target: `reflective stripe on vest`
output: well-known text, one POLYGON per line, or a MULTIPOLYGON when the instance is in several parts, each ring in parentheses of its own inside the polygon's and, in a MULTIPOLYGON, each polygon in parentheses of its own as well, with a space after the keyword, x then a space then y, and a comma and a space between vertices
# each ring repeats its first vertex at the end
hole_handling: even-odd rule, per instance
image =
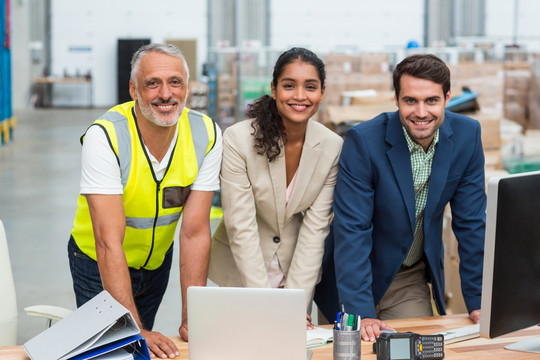
MULTIPOLYGON (((154 218, 144 218, 126 217, 126 226, 128 226, 137 229, 148 229, 153 228, 154 218)), ((180 216, 180 212, 174 214, 168 215, 164 215, 160 216, 157 220, 156 226, 166 226, 172 224, 178 220, 180 216)))

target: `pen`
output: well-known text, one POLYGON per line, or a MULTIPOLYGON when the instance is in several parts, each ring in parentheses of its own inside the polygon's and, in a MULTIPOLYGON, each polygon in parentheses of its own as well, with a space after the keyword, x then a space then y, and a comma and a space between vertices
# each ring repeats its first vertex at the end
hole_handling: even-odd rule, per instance
POLYGON ((336 321, 337 325, 336 329, 339 330, 341 330, 341 321, 342 313, 341 311, 337 313, 337 316, 336 321))
POLYGON ((357 317, 357 326, 356 330, 360 330, 361 328, 361 317, 359 314, 357 317))

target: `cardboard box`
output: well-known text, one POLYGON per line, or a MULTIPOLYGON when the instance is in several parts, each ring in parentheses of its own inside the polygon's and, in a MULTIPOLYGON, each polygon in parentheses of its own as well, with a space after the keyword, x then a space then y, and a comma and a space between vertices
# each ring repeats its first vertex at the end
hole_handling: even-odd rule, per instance
POLYGON ((479 93, 478 97, 476 99, 481 109, 502 110, 504 99, 504 78, 497 76, 485 76, 487 77, 452 80, 451 87, 451 96, 457 96, 463 92, 463 87, 466 87, 472 91, 479 93))
POLYGON ((529 107, 529 115, 528 128, 531 129, 540 129, 540 100, 536 100, 538 101, 531 101, 531 103, 529 107))
POLYGON ((353 56, 344 54, 334 53, 336 54, 327 54, 324 59, 326 69, 327 73, 350 73, 352 70, 353 56))
POLYGON ((501 128, 502 113, 497 111, 491 111, 481 110, 477 112, 464 114, 470 117, 479 121, 481 126, 482 144, 484 149, 499 149, 502 144, 500 126, 501 128))
POLYGON ((173 45, 182 50, 182 52, 186 61, 187 65, 190 70, 190 81, 198 81, 198 74, 197 49, 197 39, 166 39, 165 43, 173 45))
POLYGON ((342 98, 341 94, 345 91, 345 86, 338 86, 334 85, 332 86, 328 85, 325 92, 324 96, 324 100, 323 100, 326 105, 341 105, 342 103, 342 98))
POLYGON ((342 93, 347 90, 345 84, 328 84, 325 91, 323 103, 327 105, 342 105, 342 93))
POLYGON ((504 64, 504 69, 508 71, 517 70, 530 70, 531 68, 531 64, 527 61, 505 61, 504 64))
POLYGON ((392 75, 388 73, 368 74, 370 73, 352 73, 347 76, 347 81, 346 88, 348 91, 361 90, 372 89, 378 91, 391 91, 393 88, 392 79, 392 75))
POLYGON ((540 129, 540 54, 536 54, 532 57, 531 70, 531 88, 529 93, 530 97, 529 110, 529 128, 540 129))
POLYGON ((451 223, 452 219, 450 206, 448 204, 445 209, 443 220, 443 230, 442 235, 444 250, 444 264, 445 286, 445 298, 447 310, 447 313, 451 314, 466 313, 467 311, 463 298, 460 283, 459 265, 458 244, 451 227, 451 223))
POLYGON ((490 76, 497 76, 503 79, 504 73, 504 68, 503 63, 499 62, 486 62, 482 63, 464 62, 465 63, 452 64, 448 65, 451 72, 451 79, 461 79, 480 78, 490 76))
POLYGON ((485 168, 489 170, 502 170, 505 168, 503 167, 502 154, 500 147, 499 149, 484 149, 485 164, 485 168))
POLYGON ((509 103, 513 102, 518 103, 526 108, 529 106, 530 99, 530 95, 528 91, 523 91, 523 90, 507 88, 505 91, 504 101, 509 103))
POLYGON ((387 54, 377 54, 361 54, 353 59, 352 72, 359 72, 367 74, 389 74, 389 59, 387 54))
POLYGON ((527 129, 524 133, 521 139, 523 147, 523 152, 525 156, 540 156, 540 129, 527 129))
POLYGON ((342 93, 342 105, 357 105, 359 106, 364 105, 383 104, 394 103, 394 92, 386 90, 387 91, 378 91, 371 89, 367 90, 363 90, 347 91, 342 93))
POLYGON ((359 106, 335 106, 337 105, 326 106, 325 110, 327 114, 327 120, 335 125, 346 122, 360 122, 367 121, 384 112, 392 112, 397 110, 396 105, 392 103, 390 104, 378 104, 359 106))
MULTIPOLYGON (((450 205, 446 206, 443 221, 443 231, 442 235, 444 248, 444 261, 445 283, 445 297, 448 314, 456 314, 467 313, 467 309, 464 302, 462 294, 459 270, 459 264, 458 243, 451 228, 451 223, 452 219, 450 205)), ((499 176, 509 173, 501 169, 492 169, 486 168, 485 179, 487 190, 487 184, 491 176, 499 176)))
POLYGON ((531 85, 531 81, 532 75, 530 71, 520 70, 516 70, 512 71, 507 71, 505 77, 505 89, 516 89, 521 90, 525 92, 529 91, 531 85))
POLYGON ((504 66, 502 62, 486 62, 481 64, 469 62, 449 65, 451 73, 452 95, 455 96, 461 93, 463 87, 468 87, 471 91, 479 93, 477 101, 481 109, 493 109, 502 110, 504 98, 504 66))
POLYGON ((516 122, 522 126, 526 129, 528 124, 528 111, 527 106, 521 104, 517 102, 504 102, 504 117, 508 119, 516 122))
POLYGON ((349 77, 350 79, 350 74, 338 73, 328 73, 326 77, 326 86, 342 85, 344 86, 350 82, 349 77))

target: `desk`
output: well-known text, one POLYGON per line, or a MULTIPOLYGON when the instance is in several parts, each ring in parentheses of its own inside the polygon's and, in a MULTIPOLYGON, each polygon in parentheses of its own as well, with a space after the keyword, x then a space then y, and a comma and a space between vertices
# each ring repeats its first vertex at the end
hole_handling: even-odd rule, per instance
POLYGON ((37 107, 93 107, 92 80, 89 78, 66 78, 42 77, 35 79, 32 94, 36 97, 34 100, 37 107))
MULTIPOLYGON (((462 360, 466 359, 481 360, 505 359, 510 360, 518 360, 540 359, 540 354, 534 354, 505 350, 503 346, 519 341, 531 336, 540 336, 540 327, 536 326, 494 339, 487 339, 477 338, 445 346, 445 359, 452 360, 462 360)), ((399 331, 411 331, 423 334, 429 334, 448 330, 472 324, 466 314, 438 317, 396 320, 386 321, 389 325, 399 331)), ((12 346, 10 347, 0 347, 0 360, 29 360, 21 346, 12 346)), ((332 360, 332 343, 324 346, 313 348, 313 354, 311 360, 332 360)), ((176 336, 171 337, 182 354, 176 359, 188 359, 188 344, 176 336)), ((376 356, 372 352, 372 343, 362 342, 362 349, 361 360, 375 360, 376 356)))

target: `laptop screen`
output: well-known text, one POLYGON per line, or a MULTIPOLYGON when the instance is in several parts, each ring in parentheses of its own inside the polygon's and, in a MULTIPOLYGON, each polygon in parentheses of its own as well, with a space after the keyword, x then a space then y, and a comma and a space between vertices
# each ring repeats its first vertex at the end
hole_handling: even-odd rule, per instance
POLYGON ((189 360, 245 360, 306 359, 306 302, 304 290, 292 289, 213 287, 189 287, 188 292, 189 347, 189 360))

